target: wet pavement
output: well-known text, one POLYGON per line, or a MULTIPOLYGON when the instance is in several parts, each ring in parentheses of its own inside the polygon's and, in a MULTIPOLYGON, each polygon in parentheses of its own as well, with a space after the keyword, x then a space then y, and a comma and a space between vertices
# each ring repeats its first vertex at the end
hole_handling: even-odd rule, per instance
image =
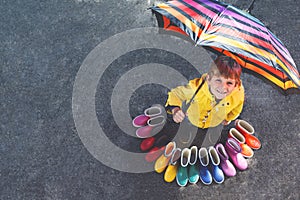
MULTIPOLYGON (((1 174, 0 199, 130 199, 299 199, 299 159, 300 113, 299 94, 283 95, 267 83, 252 75, 245 73, 242 78, 246 93, 246 102, 241 117, 252 124, 263 145, 248 162, 249 168, 233 177, 226 179, 224 183, 207 186, 200 183, 181 188, 175 183, 164 183, 163 175, 148 170, 147 166, 140 162, 141 153, 139 149, 140 139, 133 137, 135 129, 129 124, 131 119, 153 104, 164 104, 169 88, 199 75, 202 71, 193 67, 193 52, 186 54, 170 44, 169 49, 156 49, 151 45, 159 45, 160 42, 151 42, 154 33, 150 32, 148 37, 143 38, 149 43, 143 44, 139 35, 126 32, 137 28, 157 26, 154 18, 148 8, 154 1, 129 0, 117 1, 95 0, 71 0, 11 1, 3 0, 0 4, 1 43, 0 92, 1 174), (128 152, 135 153, 134 158, 121 156, 128 152)), ((296 0, 256 1, 252 14, 263 21, 287 47, 299 69, 300 61, 300 6, 296 0)), ((228 1, 242 8, 249 3, 245 0, 228 1)))

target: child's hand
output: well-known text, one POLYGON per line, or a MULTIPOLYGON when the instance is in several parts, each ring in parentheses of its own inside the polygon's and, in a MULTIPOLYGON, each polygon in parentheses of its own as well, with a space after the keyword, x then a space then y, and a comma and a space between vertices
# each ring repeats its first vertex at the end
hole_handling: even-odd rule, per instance
POLYGON ((179 123, 183 121, 185 117, 185 115, 182 110, 178 107, 177 107, 172 110, 173 118, 174 122, 179 123))
POLYGON ((227 125, 229 125, 231 121, 227 121, 225 120, 221 123, 226 126, 227 125))

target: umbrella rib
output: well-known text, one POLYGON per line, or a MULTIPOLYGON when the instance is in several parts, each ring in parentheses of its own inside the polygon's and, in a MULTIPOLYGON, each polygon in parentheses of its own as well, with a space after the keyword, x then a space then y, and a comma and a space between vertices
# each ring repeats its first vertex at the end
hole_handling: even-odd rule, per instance
MULTIPOLYGON (((279 53, 284 57, 288 59, 285 59, 288 61, 291 66, 296 66, 292 59, 290 54, 287 49, 282 46, 279 46, 277 41, 280 39, 275 40, 272 36, 271 38, 271 40, 272 44, 277 48, 275 48, 278 52, 279 53)), ((272 35, 273 35, 271 31, 270 33, 272 35)))
POLYGON ((292 72, 297 76, 299 77, 299 74, 296 68, 297 67, 293 67, 296 65, 291 64, 287 59, 286 60, 284 56, 283 58, 283 56, 275 47, 274 52, 278 59, 279 60, 283 63, 284 63, 285 66, 292 72))

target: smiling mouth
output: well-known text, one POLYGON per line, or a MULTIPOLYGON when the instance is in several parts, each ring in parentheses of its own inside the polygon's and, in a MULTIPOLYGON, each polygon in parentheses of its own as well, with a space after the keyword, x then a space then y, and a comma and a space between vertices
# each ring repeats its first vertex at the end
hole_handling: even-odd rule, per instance
POLYGON ((220 92, 219 90, 215 90, 220 94, 223 94, 221 95, 227 94, 226 90, 225 92, 220 92))

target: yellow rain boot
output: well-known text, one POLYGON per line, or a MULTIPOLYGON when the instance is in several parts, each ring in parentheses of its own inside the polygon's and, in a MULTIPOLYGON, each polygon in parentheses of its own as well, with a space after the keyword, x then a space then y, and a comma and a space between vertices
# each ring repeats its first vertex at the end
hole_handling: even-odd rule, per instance
POLYGON ((178 167, 178 163, 174 165, 170 164, 168 166, 165 172, 164 176, 164 180, 167 182, 169 182, 169 183, 174 181, 175 180, 178 167))
POLYGON ((168 165, 169 164, 170 156, 169 157, 165 157, 164 154, 162 155, 157 159, 155 163, 154 168, 157 173, 162 173, 168 165))

